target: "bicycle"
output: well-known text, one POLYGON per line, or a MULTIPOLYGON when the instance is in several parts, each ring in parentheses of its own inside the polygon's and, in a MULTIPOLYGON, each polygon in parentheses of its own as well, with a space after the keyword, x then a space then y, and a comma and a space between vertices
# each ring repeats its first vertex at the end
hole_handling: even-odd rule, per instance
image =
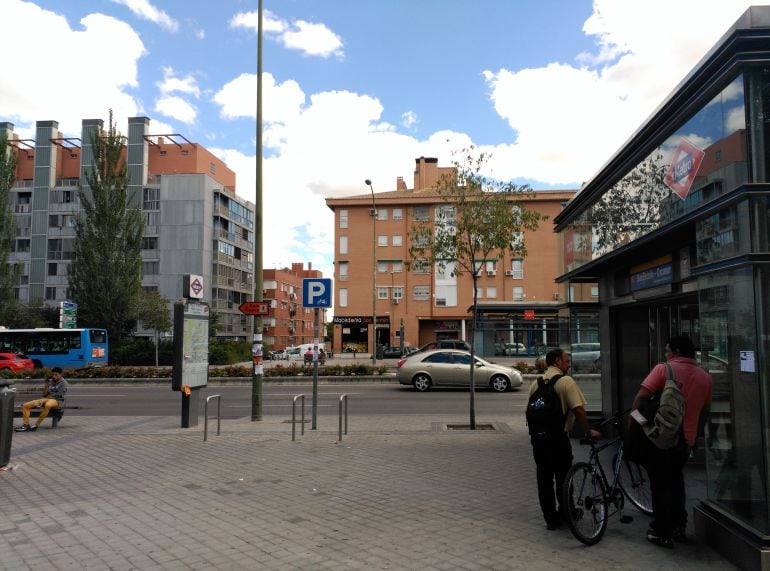
POLYGON ((620 435, 621 418, 630 411, 623 411, 593 426, 598 429, 609 424, 614 426, 618 435, 600 444, 589 438, 580 439, 581 444, 589 444, 591 449, 588 461, 575 463, 566 474, 562 490, 562 506, 565 506, 565 517, 574 536, 583 543, 590 546, 599 542, 607 528, 608 518, 619 512, 621 523, 631 523, 634 517, 621 514, 625 504, 624 495, 641 512, 646 515, 652 515, 652 505, 649 478, 644 468, 635 462, 625 458, 623 454, 623 439, 620 435), (617 444, 617 449, 613 458, 612 485, 608 480, 599 456, 601 452, 617 444))

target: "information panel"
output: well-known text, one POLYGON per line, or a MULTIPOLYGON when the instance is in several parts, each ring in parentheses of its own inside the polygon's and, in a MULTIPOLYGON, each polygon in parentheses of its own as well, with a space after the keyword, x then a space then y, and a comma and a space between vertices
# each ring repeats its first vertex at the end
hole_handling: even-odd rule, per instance
POLYGON ((206 303, 189 300, 175 303, 174 320, 174 365, 172 379, 172 389, 178 391, 185 385, 191 388, 207 386, 209 358, 208 351, 209 307, 206 303))

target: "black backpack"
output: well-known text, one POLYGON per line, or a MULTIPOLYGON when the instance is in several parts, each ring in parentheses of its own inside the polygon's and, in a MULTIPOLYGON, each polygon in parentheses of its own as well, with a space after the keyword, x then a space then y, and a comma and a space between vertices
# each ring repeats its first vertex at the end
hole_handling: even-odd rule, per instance
POLYGON ((556 375, 547 382, 541 376, 537 380, 538 386, 529 399, 526 409, 526 421, 530 435, 558 435, 564 432, 566 417, 563 411, 561 400, 555 389, 555 383, 564 375, 556 375))

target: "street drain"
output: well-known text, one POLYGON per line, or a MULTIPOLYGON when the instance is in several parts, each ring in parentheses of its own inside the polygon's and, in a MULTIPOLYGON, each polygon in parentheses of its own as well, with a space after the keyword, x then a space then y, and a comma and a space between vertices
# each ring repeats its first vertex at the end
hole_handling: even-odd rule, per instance
MULTIPOLYGON (((469 430, 471 429, 469 424, 447 424, 447 430, 469 430)), ((475 428, 477 430, 496 430, 495 426, 491 424, 484 424, 476 423, 475 428)))

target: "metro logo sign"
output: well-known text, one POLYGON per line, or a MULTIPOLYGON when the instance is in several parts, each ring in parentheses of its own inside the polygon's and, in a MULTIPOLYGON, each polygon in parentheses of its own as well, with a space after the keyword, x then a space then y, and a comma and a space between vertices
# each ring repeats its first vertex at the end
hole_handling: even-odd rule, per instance
POLYGON ((670 167, 664 179, 665 184, 668 186, 684 201, 694 181, 697 172, 705 156, 704 152, 690 143, 683 137, 673 155, 670 167))

